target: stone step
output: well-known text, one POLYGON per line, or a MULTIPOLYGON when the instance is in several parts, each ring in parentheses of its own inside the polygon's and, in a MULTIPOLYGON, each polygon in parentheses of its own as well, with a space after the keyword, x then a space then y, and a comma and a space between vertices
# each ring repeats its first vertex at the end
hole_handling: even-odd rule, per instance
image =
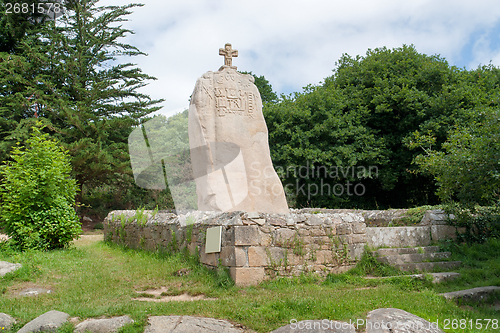
POLYGON ((461 261, 448 261, 444 262, 427 262, 409 263, 395 264, 393 266, 403 271, 431 271, 436 269, 449 270, 456 268, 461 265, 461 261))
POLYGON ((382 248, 372 252, 373 256, 387 256, 391 255, 408 254, 429 253, 438 252, 439 250, 439 246, 423 246, 423 247, 401 248, 382 248))
POLYGON ((377 257, 376 260, 382 263, 392 265, 407 263, 416 263, 430 261, 441 261, 445 259, 449 259, 451 256, 451 252, 433 252, 431 253, 420 253, 408 254, 392 255, 381 257, 377 257))
MULTIPOLYGON (((433 279, 433 283, 438 283, 451 280, 458 278, 461 274, 454 272, 443 272, 439 273, 429 273, 429 274, 433 279)), ((424 279, 426 275, 427 274, 413 274, 411 275, 390 276, 388 277, 366 277, 366 279, 385 279, 392 278, 405 277, 403 276, 424 279)))
POLYGON ((449 300, 461 300, 478 302, 484 300, 490 295, 494 293, 500 293, 500 287, 496 286, 489 286, 485 287, 481 287, 464 290, 439 294, 449 300))

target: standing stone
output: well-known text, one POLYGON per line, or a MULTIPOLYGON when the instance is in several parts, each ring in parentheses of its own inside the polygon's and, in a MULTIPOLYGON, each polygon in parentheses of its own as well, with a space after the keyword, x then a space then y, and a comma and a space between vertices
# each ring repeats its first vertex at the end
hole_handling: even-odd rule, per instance
POLYGON ((262 101, 252 75, 242 74, 237 71, 231 60, 233 56, 237 56, 237 51, 232 49, 229 43, 225 48, 220 50, 220 54, 225 56, 225 65, 215 72, 209 71, 197 80, 191 99, 189 111, 189 138, 194 178, 195 178, 199 210, 208 211, 241 211, 285 214, 289 212, 281 182, 273 167, 270 155, 267 127, 262 112, 262 101))

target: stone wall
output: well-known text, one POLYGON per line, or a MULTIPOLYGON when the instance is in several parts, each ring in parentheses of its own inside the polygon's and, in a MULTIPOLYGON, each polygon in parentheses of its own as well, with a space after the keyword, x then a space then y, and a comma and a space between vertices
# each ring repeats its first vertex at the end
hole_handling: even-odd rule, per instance
POLYGON ((222 213, 218 212, 193 212, 187 215, 179 215, 163 212, 143 211, 112 211, 104 221, 105 239, 136 249, 143 249, 151 251, 178 251, 186 248, 191 254, 197 254, 203 264, 214 267, 220 264, 229 268, 232 277, 237 285, 251 285, 276 276, 288 276, 297 275, 303 272, 314 272, 323 276, 331 272, 336 273, 348 270, 361 258, 366 242, 366 227, 362 215, 354 213, 294 213, 292 209, 290 214, 272 214, 237 212, 222 213), (216 226, 222 226, 221 249, 219 253, 205 253, 205 237, 207 229, 216 226))
POLYGON ((367 228, 367 243, 371 248, 386 247, 407 247, 428 246, 432 244, 437 244, 439 240, 450 239, 456 238, 456 234, 455 227, 444 225, 431 225, 429 226, 401 227, 371 227, 367 228))

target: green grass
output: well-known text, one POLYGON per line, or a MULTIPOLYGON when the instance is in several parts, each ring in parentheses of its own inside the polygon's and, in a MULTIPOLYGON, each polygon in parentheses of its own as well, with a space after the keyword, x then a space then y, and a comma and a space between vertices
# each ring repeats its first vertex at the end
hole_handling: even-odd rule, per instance
POLYGON ((460 277, 455 280, 443 283, 436 286, 436 291, 441 292, 446 292, 467 289, 484 286, 500 286, 500 240, 492 239, 483 244, 474 244, 470 246, 465 244, 459 245, 450 241, 441 243, 441 250, 452 252, 451 260, 457 260, 462 261, 462 266, 454 271, 460 273, 460 277))
MULTIPOLYGON (((218 318, 241 324, 258 332, 268 332, 289 323, 291 319, 303 320, 310 319, 352 320, 365 319, 368 312, 378 308, 394 307, 404 310, 431 321, 450 319, 478 319, 491 318, 500 319, 500 314, 483 307, 463 308, 452 302, 444 300, 438 293, 459 286, 452 284, 433 286, 430 281, 403 276, 387 279, 365 279, 365 275, 388 276, 399 272, 378 263, 369 256, 364 257, 356 268, 346 273, 328 276, 326 280, 307 274, 292 279, 280 278, 251 287, 241 288, 233 286, 226 270, 212 271, 201 266, 197 261, 182 254, 157 254, 130 250, 100 242, 79 241, 73 248, 48 252, 36 252, 16 253, 0 248, 0 260, 23 263, 23 268, 0 279, 0 310, 16 318, 20 322, 10 331, 14 332, 27 322, 48 310, 59 310, 81 319, 104 316, 130 315, 137 322, 125 327, 121 332, 132 333, 141 333, 150 315, 188 315, 218 318), (216 300, 205 301, 160 303, 132 301, 131 298, 138 296, 137 291, 168 286, 170 294, 187 293, 194 295, 203 294, 216 300), (33 285, 53 289, 53 293, 30 298, 15 296, 15 291, 33 285), (181 276, 174 274, 182 268, 189 268, 189 274, 181 276)), ((491 283, 500 265, 500 259, 489 250, 474 249, 470 251, 460 248, 470 260, 476 266, 469 271, 473 280, 473 270, 484 270, 485 283, 491 283)), ((68 325, 61 330, 65 333, 71 332, 72 326, 68 325)), ((450 332, 475 332, 466 330, 450 330, 450 332)))

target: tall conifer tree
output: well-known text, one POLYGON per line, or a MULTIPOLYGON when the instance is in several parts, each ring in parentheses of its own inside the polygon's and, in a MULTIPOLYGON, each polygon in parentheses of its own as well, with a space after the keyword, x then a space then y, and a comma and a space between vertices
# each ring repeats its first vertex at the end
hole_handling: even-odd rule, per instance
POLYGON ((155 78, 144 73, 132 63, 119 64, 115 61, 121 56, 131 56, 146 55, 135 47, 122 42, 122 38, 133 32, 121 26, 133 8, 143 5, 137 4, 97 7, 97 0, 76 0, 67 3, 67 12, 55 21, 47 22, 21 41, 18 48, 22 52, 17 55, 2 53, 0 67, 0 136, 3 136, 2 148, 7 150, 8 145, 28 137, 28 130, 35 118, 41 119, 51 131, 70 151, 76 178, 80 185, 89 184, 115 183, 129 173, 127 138, 133 126, 139 124, 140 118, 159 109, 156 105, 162 100, 153 100, 148 96, 139 92, 139 88, 145 86, 147 81, 155 78))

